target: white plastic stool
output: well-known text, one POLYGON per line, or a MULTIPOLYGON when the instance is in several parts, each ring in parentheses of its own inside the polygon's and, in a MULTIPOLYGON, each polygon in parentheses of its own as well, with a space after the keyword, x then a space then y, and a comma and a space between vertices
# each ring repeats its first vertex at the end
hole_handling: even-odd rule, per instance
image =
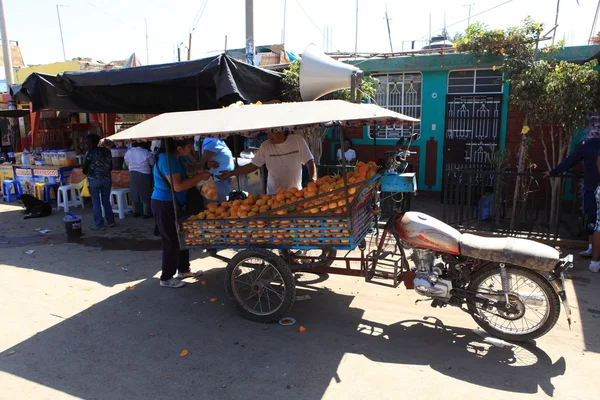
POLYGON ((76 200, 78 204, 79 205, 80 205, 83 210, 84 208, 84 196, 81 195, 82 189, 84 188, 80 189, 74 188, 74 189, 76 196, 76 200))
POLYGON ((61 210, 59 209, 63 206, 65 214, 69 212, 70 206, 75 208, 79 205, 82 205, 82 200, 80 196, 78 196, 77 190, 71 185, 64 185, 59 187, 57 193, 57 210, 61 210))
POLYGON ((133 210, 133 206, 130 202, 128 196, 130 192, 129 188, 112 188, 110 196, 110 201, 113 213, 118 214, 120 219, 125 219, 125 213, 132 212, 133 210))

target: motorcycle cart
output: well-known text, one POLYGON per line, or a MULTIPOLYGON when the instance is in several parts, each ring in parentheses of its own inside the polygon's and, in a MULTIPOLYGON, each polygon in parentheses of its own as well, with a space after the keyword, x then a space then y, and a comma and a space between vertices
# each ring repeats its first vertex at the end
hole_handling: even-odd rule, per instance
MULTIPOLYGON (((213 257, 226 261, 225 289, 242 316, 250 320, 262 322, 276 322, 293 307, 296 295, 294 272, 303 271, 336 273, 365 277, 366 281, 376 277, 392 279, 395 287, 403 280, 407 288, 415 288, 418 293, 429 298, 434 307, 457 306, 472 315, 476 322, 489 332, 504 339, 523 340, 541 336, 554 326, 560 311, 559 296, 569 313, 564 287, 563 271, 572 265, 572 258, 559 259, 557 253, 538 247, 539 253, 523 253, 521 258, 535 256, 552 267, 542 273, 528 271, 517 265, 509 265, 509 260, 495 260, 499 252, 491 252, 492 256, 474 260, 461 257, 458 242, 460 233, 433 218, 412 213, 396 212, 379 233, 379 193, 384 192, 409 194, 417 190, 414 173, 404 173, 407 158, 412 152, 400 149, 383 168, 363 164, 357 178, 349 178, 343 163, 341 177, 336 175, 337 183, 309 198, 296 198, 261 213, 249 213, 242 218, 197 218, 193 216, 176 220, 182 248, 208 250, 213 257), (537 324, 515 329, 494 323, 494 318, 512 322, 522 320, 527 307, 543 302, 547 311, 537 324), (410 224, 431 231, 438 228, 451 230, 439 244, 422 235, 416 239, 396 228, 405 220, 410 224), (541 290, 524 297, 510 285, 520 280, 541 290), (217 253, 224 249, 237 249, 237 254, 229 260, 217 253), (346 268, 332 267, 333 261, 342 261, 346 268), (475 288, 468 282, 478 282, 475 288), (434 264, 437 258, 443 263, 434 264), (416 267, 409 265, 409 258, 416 267)), ((111 139, 117 141, 238 133, 247 134, 262 131, 295 130, 312 127, 340 127, 342 147, 344 127, 351 126, 411 124, 418 120, 369 104, 356 104, 333 100, 327 101, 246 106, 216 110, 164 114, 114 135, 111 139)))

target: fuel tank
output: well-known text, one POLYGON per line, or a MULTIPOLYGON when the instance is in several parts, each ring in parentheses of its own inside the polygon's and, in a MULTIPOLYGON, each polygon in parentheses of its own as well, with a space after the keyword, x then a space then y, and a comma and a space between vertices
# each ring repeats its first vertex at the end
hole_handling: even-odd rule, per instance
POLYGON ((448 225, 434 218, 422 213, 416 212, 407 212, 396 222, 396 227, 400 238, 411 246, 430 249, 456 255, 460 255, 460 241, 461 233, 448 225))

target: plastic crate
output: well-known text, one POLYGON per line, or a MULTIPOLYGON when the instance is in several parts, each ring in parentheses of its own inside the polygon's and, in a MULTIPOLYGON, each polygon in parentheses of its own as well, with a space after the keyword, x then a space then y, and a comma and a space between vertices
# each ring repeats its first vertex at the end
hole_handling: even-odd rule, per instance
POLYGON ((395 172, 387 172, 382 175, 381 180, 381 191, 385 192, 400 193, 415 192, 417 187, 416 177, 416 173, 407 173, 399 174, 395 172))

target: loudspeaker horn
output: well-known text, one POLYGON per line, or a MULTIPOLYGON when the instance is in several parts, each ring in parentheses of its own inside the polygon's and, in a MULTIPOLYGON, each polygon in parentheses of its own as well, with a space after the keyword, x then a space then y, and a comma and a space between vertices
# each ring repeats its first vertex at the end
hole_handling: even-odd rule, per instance
POLYGON ((363 74, 359 68, 333 59, 317 49, 314 44, 309 44, 302 55, 300 67, 299 80, 300 93, 303 101, 310 101, 315 100, 327 94, 337 90, 349 88, 352 86, 352 79, 353 75, 363 74))

